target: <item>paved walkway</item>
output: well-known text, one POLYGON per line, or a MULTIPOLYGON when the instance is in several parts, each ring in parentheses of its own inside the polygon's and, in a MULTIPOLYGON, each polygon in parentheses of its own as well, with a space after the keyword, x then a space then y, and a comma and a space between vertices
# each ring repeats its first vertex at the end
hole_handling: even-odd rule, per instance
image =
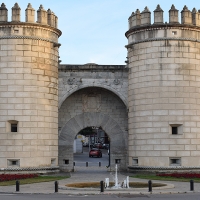
MULTIPOLYGON (((104 167, 75 167, 75 172, 72 172, 70 178, 61 180, 59 182, 59 193, 66 194, 100 194, 100 189, 89 188, 85 189, 68 189, 65 185, 69 183, 82 182, 99 182, 108 178, 112 181, 115 173, 106 171, 104 167)), ((154 181, 152 182, 164 183, 168 185, 162 188, 153 188, 152 194, 176 193, 185 193, 190 192, 190 182, 180 182, 164 181, 166 182, 160 181, 154 181)), ((44 182, 42 183, 28 184, 24 185, 20 185, 20 192, 16 193, 45 194, 55 193, 55 187, 54 182, 44 182)), ((117 194, 121 193, 138 194, 149 194, 148 188, 143 188, 139 189, 133 188, 128 189, 117 189, 113 190, 105 189, 104 194, 117 194)), ((0 193, 15 193, 16 186, 0 186, 0 193)), ((118 179, 121 183, 125 179, 128 174, 120 173, 119 171, 118 175, 118 179)), ((148 182, 148 180, 133 178, 129 178, 130 182, 148 182)), ((194 183, 194 192, 200 192, 200 183, 194 183)), ((65 175, 67 174, 62 174, 65 175)))

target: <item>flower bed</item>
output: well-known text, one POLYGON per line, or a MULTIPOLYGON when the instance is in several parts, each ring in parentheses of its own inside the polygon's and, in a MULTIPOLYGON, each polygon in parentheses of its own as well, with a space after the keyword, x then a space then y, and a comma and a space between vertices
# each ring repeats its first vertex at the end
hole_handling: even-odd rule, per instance
POLYGON ((0 182, 6 181, 17 180, 23 179, 32 178, 38 177, 38 175, 36 174, 0 174, 0 182))
POLYGON ((200 178, 200 174, 196 173, 171 173, 169 174, 157 174, 156 176, 164 177, 168 177, 181 178, 200 178))

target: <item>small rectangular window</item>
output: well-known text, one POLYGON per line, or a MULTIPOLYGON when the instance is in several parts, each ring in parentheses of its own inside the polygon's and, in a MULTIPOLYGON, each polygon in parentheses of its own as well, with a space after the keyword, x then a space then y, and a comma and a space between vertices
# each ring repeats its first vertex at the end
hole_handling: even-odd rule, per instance
POLYGON ((12 124, 11 122, 11 132, 17 132, 17 124, 12 124))
POLYGON ((173 135, 176 136, 174 135, 179 135, 183 134, 183 124, 169 124, 169 134, 173 135))
POLYGON ((12 161, 12 165, 17 165, 17 161, 12 161))
POLYGON ((178 127, 172 127, 172 134, 174 135, 178 134, 178 127))
POLYGON ((19 126, 18 128, 19 124, 18 126, 18 121, 14 120, 8 120, 6 123, 6 132, 18 132, 19 130, 18 131, 19 126))
POLYGON ((177 35, 177 31, 172 31, 173 36, 174 35, 177 35))
POLYGON ((69 160, 63 160, 64 162, 64 164, 68 165, 69 164, 69 160))
POLYGON ((56 165, 56 159, 55 158, 51 158, 51 164, 52 166, 56 165))
POLYGON ((8 159, 7 162, 8 167, 20 167, 20 160, 14 159, 8 159))
POLYGON ((169 165, 172 166, 181 166, 181 158, 170 158, 169 161, 169 165))
POLYGON ((115 159, 115 164, 120 164, 121 160, 122 159, 115 159))
POLYGON ((138 165, 138 158, 133 158, 132 163, 134 165, 138 165))

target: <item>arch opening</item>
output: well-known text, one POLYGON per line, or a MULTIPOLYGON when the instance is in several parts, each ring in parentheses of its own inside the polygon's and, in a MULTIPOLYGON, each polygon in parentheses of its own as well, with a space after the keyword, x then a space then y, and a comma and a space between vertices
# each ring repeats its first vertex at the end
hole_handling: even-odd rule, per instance
POLYGON ((110 164, 109 169, 114 169, 116 160, 120 160, 120 168, 123 170, 127 169, 126 168, 128 155, 127 154, 127 135, 128 133, 122 130, 116 121, 114 121, 110 116, 99 113, 83 113, 73 118, 66 123, 60 134, 59 139, 59 165, 61 170, 64 171, 73 171, 74 169, 74 158, 73 149, 74 139, 79 132, 83 129, 94 126, 95 127, 102 127, 102 128, 107 134, 109 138, 110 142, 110 164), (87 122, 86 124, 84 123, 87 122))
POLYGON ((90 126, 92 127, 87 127, 83 129, 75 136, 73 148, 74 162, 74 166, 77 167, 85 167, 87 162, 90 166, 97 166, 95 167, 101 166, 105 168, 106 167, 108 168, 110 165, 110 138, 102 128, 103 127, 90 126))
POLYGON ((127 130, 128 122, 127 110, 126 107, 119 97, 113 93, 107 90, 102 88, 97 88, 92 87, 88 88, 85 88, 77 91, 68 97, 63 103, 59 111, 59 165, 61 170, 66 171, 73 171, 73 164, 74 160, 73 151, 74 138, 76 137, 78 133, 85 129, 89 127, 93 127, 100 128, 107 134, 110 139, 111 143, 110 148, 110 168, 115 167, 115 160, 121 160, 121 168, 126 169, 127 161, 127 146, 128 134, 127 130))

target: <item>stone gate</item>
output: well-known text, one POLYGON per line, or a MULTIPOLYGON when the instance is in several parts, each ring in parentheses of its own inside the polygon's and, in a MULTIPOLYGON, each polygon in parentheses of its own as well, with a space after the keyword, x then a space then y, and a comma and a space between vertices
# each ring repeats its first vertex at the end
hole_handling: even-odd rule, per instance
POLYGON ((100 127, 106 132, 110 139, 111 147, 111 168, 115 163, 115 159, 121 159, 120 163, 121 169, 126 169, 128 156, 128 127, 127 104, 128 80, 128 69, 123 65, 99 65, 90 63, 92 64, 80 65, 59 65, 59 72, 59 124, 59 165, 62 170, 69 171, 73 169, 73 141, 78 132, 87 127, 95 126, 100 127))

